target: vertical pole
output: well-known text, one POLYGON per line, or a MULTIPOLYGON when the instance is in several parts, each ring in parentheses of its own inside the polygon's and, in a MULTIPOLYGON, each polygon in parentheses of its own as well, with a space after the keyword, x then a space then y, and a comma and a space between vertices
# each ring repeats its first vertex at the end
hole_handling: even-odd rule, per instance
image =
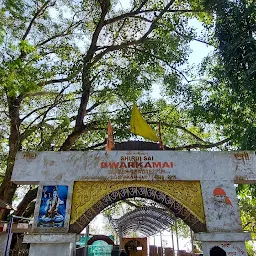
POLYGON ((5 252, 4 256, 8 256, 10 254, 8 252, 9 242, 11 234, 12 227, 13 221, 13 216, 11 216, 9 224, 8 233, 6 244, 5 252))
POLYGON ((84 254, 85 252, 84 256, 88 256, 88 245, 87 244, 88 240, 87 240, 89 237, 89 223, 86 227, 86 240, 85 249, 84 254))
POLYGON ((122 226, 120 226, 118 232, 119 230, 119 252, 121 252, 122 246, 122 226))
POLYGON ((190 229, 191 242, 192 250, 192 256, 194 256, 194 247, 193 234, 191 227, 190 229))
POLYGON ((156 247, 155 234, 154 237, 154 248, 153 255, 155 256, 156 255, 155 251, 156 253, 156 247))
POLYGON ((173 253, 175 248, 174 247, 174 243, 173 230, 172 225, 171 227, 171 231, 170 229, 171 233, 172 241, 173 253))
POLYGON ((161 256, 163 256, 163 250, 162 237, 162 233, 160 231, 160 236, 161 250, 161 256))
POLYGON ((174 253, 174 240, 173 236, 172 225, 170 231, 171 232, 172 240, 172 247, 174 253))
POLYGON ((177 243, 177 250, 179 254, 179 243, 178 234, 177 223, 177 219, 175 216, 175 228, 177 243))

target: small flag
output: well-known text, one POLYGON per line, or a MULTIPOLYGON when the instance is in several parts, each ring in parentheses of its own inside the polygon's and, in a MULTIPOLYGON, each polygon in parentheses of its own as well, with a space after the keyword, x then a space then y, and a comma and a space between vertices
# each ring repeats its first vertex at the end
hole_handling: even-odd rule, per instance
POLYGON ((108 125, 108 136, 107 140, 106 151, 111 151, 114 147, 115 146, 114 143, 113 129, 111 124, 109 120, 108 125))
POLYGON ((153 129, 150 127, 142 116, 135 104, 133 104, 132 114, 131 118, 130 123, 131 132, 135 134, 151 140, 156 142, 160 140, 159 139, 153 129))
POLYGON ((162 150, 164 150, 163 142, 162 141, 161 126, 161 122, 159 122, 158 130, 159 134, 159 148, 162 150))

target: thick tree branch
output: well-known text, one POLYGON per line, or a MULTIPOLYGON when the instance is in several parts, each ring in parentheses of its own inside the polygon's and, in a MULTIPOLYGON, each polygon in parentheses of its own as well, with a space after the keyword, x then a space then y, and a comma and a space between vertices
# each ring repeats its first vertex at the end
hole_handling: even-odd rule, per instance
POLYGON ((48 6, 47 5, 52 1, 50 0, 47 1, 40 7, 31 20, 22 38, 22 40, 25 40, 30 31, 32 27, 32 26, 37 18, 44 13, 44 12, 48 6))
POLYGON ((83 125, 83 120, 86 113, 86 108, 88 103, 90 92, 91 86, 90 77, 89 73, 91 65, 91 59, 92 59, 97 47, 97 43, 99 35, 104 25, 104 20, 108 12, 110 5, 110 0, 105 0, 107 1, 100 1, 101 8, 102 10, 101 14, 100 19, 93 34, 90 46, 83 60, 82 84, 82 87, 83 91, 80 105, 78 111, 76 122, 76 129, 81 129, 78 127, 83 125))
POLYGON ((209 46, 213 47, 215 46, 203 40, 197 38, 193 38, 195 37, 189 35, 185 35, 176 30, 174 30, 175 33, 184 38, 199 42, 205 44, 209 46))
POLYGON ((165 7, 152 22, 149 28, 148 29, 140 39, 126 42, 123 43, 118 45, 114 45, 101 47, 98 47, 97 51, 98 50, 106 49, 96 55, 93 61, 93 64, 100 60, 106 53, 113 51, 122 49, 128 47, 126 46, 137 45, 143 43, 154 29, 157 23, 167 11, 174 2, 174 0, 173 0, 169 2, 165 7))
POLYGON ((33 188, 35 189, 30 189, 23 198, 22 200, 17 207, 17 209, 13 214, 18 216, 22 216, 30 202, 36 198, 37 194, 38 188, 33 188))
POLYGON ((147 31, 141 38, 141 39, 143 42, 154 29, 157 23, 168 10, 170 7, 175 1, 176 0, 171 0, 160 12, 156 18, 154 20, 147 31))
MULTIPOLYGON (((196 144, 185 145, 176 147, 169 148, 172 150, 193 149, 196 148, 204 149, 209 148, 216 147, 225 143, 231 140, 230 138, 224 139, 218 142, 214 143, 210 143, 206 141, 205 141, 195 134, 184 127, 177 125, 170 124, 163 122, 161 122, 161 125, 164 126, 176 128, 181 130, 195 138, 197 140, 205 144, 194 143, 196 144)), ((148 122, 149 124, 153 124, 157 125, 159 123, 157 122, 148 122)))
MULTIPOLYGON (((36 19, 42 15, 48 7, 53 6, 54 6, 56 1, 55 1, 51 4, 50 5, 51 0, 49 0, 45 2, 37 11, 31 20, 22 38, 22 41, 24 41, 27 37, 30 32, 31 29, 33 25, 34 24, 36 19)), ((20 56, 17 58, 22 59, 24 59, 26 57, 27 53, 25 51, 21 50, 20 56)))
POLYGON ((110 5, 110 0, 106 0, 102 2, 101 7, 102 10, 100 19, 93 34, 90 46, 88 51, 87 54, 84 59, 86 64, 87 64, 87 60, 88 62, 92 57, 97 47, 97 43, 100 32, 101 32, 104 25, 104 21, 109 9, 110 5))
MULTIPOLYGON (((148 1, 149 0, 146 0, 142 1, 140 5, 136 10, 138 12, 145 6, 148 1)), ((135 9, 135 8, 134 7, 134 9, 135 9)))
MULTIPOLYGON (((188 78, 182 73, 184 72, 182 72, 169 63, 168 61, 162 58, 161 57, 151 53, 150 51, 148 54, 156 59, 157 59, 163 62, 176 72, 183 78, 185 79, 187 83, 189 83, 192 81, 188 80, 188 78)), ((137 48, 136 51, 143 52, 143 51, 137 48)), ((146 51, 145 49, 144 52, 146 51)))
POLYGON ((65 151, 70 149, 75 142, 78 137, 82 134, 88 131, 89 130, 93 130, 94 128, 98 123, 97 121, 93 121, 85 125, 84 124, 79 126, 75 126, 74 130, 72 132, 68 137, 67 139, 60 148, 60 151, 65 151))
MULTIPOLYGON (((195 134, 184 127, 183 127, 179 125, 171 124, 163 122, 161 122, 161 125, 164 126, 174 128, 180 129, 181 130, 195 138, 195 139, 204 143, 209 143, 205 141, 195 134)), ((149 120, 148 124, 152 124, 157 125, 160 123, 158 122, 150 122, 149 120)))
POLYGON ((106 139, 104 142, 98 143, 84 149, 82 150, 89 151, 87 150, 92 150, 96 148, 101 147, 105 145, 106 145, 106 139))
POLYGON ((61 83, 65 82, 70 81, 70 77, 64 77, 66 78, 54 79, 53 79, 45 81, 40 82, 40 83, 37 85, 41 87, 49 84, 61 83))
POLYGON ((140 38, 139 40, 135 40, 126 42, 123 43, 118 45, 114 45, 99 47, 98 50, 106 49, 104 50, 95 56, 93 61, 92 64, 94 64, 100 60, 103 56, 109 52, 117 50, 120 50, 126 48, 128 46, 141 44, 143 42, 140 38))
POLYGON ((103 1, 99 0, 101 8, 101 15, 99 21, 93 34, 90 46, 83 60, 82 84, 83 91, 80 104, 76 120, 75 127, 73 131, 67 138, 59 150, 66 150, 70 149, 75 142, 78 137, 83 133, 85 129, 84 124, 84 118, 86 114, 86 110, 90 95, 91 86, 90 75, 90 69, 92 65, 91 61, 97 49, 97 44, 98 38, 103 27, 105 18, 109 10, 110 4, 110 0, 105 0, 103 1))
POLYGON ((52 36, 41 42, 36 45, 38 48, 38 46, 42 46, 47 43, 55 39, 60 37, 64 37, 72 34, 73 33, 73 29, 77 28, 78 26, 82 24, 82 20, 78 21, 73 24, 70 24, 70 26, 61 32, 52 36))
POLYGON ((86 113, 88 113, 95 109, 96 108, 100 105, 106 102, 104 101, 99 101, 97 102, 90 107, 86 110, 86 113))
POLYGON ((229 139, 231 138, 226 138, 228 139, 225 139, 221 141, 215 143, 205 144, 196 144, 198 143, 194 144, 186 145, 182 146, 174 147, 169 148, 168 150, 182 150, 186 149, 187 150, 199 148, 197 149, 206 149, 210 148, 217 147, 231 140, 229 139))
MULTIPOLYGON (((141 16, 136 16, 139 14, 151 13, 160 12, 163 10, 159 9, 144 9, 146 10, 137 9, 137 10, 122 14, 118 16, 111 18, 107 20, 105 20, 104 25, 106 25, 114 23, 126 18, 130 18, 143 17, 141 16)), ((166 13, 194 13, 203 12, 207 12, 207 10, 194 10, 186 9, 182 9, 180 10, 166 10, 166 13)))
MULTIPOLYGON (((44 115, 50 111, 51 109, 61 103, 58 101, 61 99, 60 97, 67 88, 69 86, 67 86, 63 88, 62 89, 60 92, 56 93, 57 94, 53 102, 54 103, 49 104, 45 106, 43 106, 39 108, 35 109, 29 113, 24 117, 21 119, 21 123, 22 122, 30 116, 36 112, 45 108, 47 108, 49 109, 45 111, 43 115, 44 115)), ((63 101, 60 102, 63 103, 65 102, 63 101)), ((70 101, 69 99, 68 101, 70 101)))

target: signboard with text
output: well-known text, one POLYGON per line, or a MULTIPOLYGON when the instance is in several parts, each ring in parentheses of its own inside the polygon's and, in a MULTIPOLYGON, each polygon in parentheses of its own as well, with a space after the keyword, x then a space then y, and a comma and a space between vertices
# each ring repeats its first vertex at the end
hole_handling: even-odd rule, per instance
POLYGON ((121 155, 120 158, 115 161, 102 161, 99 163, 102 170, 107 170, 108 174, 108 178, 112 180, 167 180, 165 179, 171 180, 175 180, 177 175, 169 175, 170 171, 174 166, 174 163, 171 161, 162 161, 152 154, 149 153, 144 155, 138 155, 129 153, 125 155, 121 155))
POLYGON ((256 158, 254 152, 217 152, 151 151, 88 151, 84 152, 78 151, 71 151, 67 152, 19 152, 16 159, 14 169, 12 176, 12 181, 18 184, 37 184, 43 181, 67 182, 89 180, 87 181, 106 180, 185 180, 214 180, 217 178, 220 180, 233 180, 237 183, 252 182, 256 179, 256 158))

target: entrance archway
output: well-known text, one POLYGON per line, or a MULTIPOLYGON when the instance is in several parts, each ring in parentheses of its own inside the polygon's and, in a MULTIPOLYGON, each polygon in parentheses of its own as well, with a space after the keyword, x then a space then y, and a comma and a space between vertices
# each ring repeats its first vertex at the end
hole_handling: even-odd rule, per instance
POLYGON ((105 181, 104 182, 93 182, 87 181, 85 182, 76 182, 74 186, 72 204, 71 218, 69 232, 80 233, 91 221, 98 214, 104 209, 115 202, 129 198, 140 197, 150 199, 165 206, 176 215, 175 216, 180 218, 195 232, 202 232, 206 231, 204 211, 200 183, 195 181, 194 182, 174 181, 164 181, 148 182, 144 181, 118 182, 105 181))
POLYGON ((215 246, 229 245, 237 255, 247 255, 244 241, 252 239, 250 234, 243 232, 239 211, 239 207, 234 184, 251 183, 256 183, 255 152, 175 152, 167 150, 161 151, 150 148, 126 148, 124 144, 116 147, 116 151, 54 152, 18 153, 12 175, 12 181, 18 184, 39 184, 37 201, 34 215, 33 234, 24 235, 24 243, 31 243, 30 253, 37 255, 39 250, 44 251, 46 247, 53 252, 71 250, 77 235, 96 215, 111 204, 123 199, 137 197, 148 198, 165 206, 194 230, 196 240, 202 241, 204 252, 209 254, 210 250, 215 246), (41 225, 41 220, 45 214, 43 204, 48 195, 44 191, 51 192, 51 188, 63 188, 60 193, 63 223, 59 226, 56 218, 52 218, 53 226, 41 225), (221 201, 217 191, 222 193, 221 201))
POLYGON ((89 239, 87 243, 87 245, 91 245, 96 241, 101 240, 106 242, 107 244, 115 246, 114 245, 113 239, 112 241, 108 236, 102 235, 95 235, 89 239))
POLYGON ((217 246, 213 246, 215 247, 211 248, 210 252, 210 256, 226 256, 227 255, 225 251, 221 248, 217 246))

